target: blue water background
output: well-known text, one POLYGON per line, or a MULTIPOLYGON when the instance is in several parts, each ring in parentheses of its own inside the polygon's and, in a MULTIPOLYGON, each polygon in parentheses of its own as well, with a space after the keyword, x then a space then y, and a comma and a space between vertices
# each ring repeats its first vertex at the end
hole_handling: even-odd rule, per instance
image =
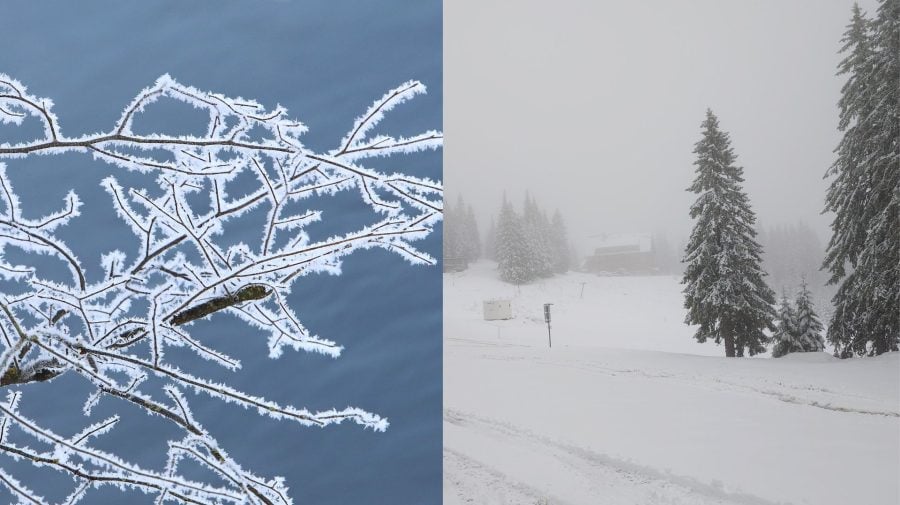
MULTIPOLYGON (((441 10, 440 1, 302 1, 232 0, 228 1, 127 2, 107 1, 3 2, 0 6, 0 70, 24 83, 34 95, 52 98, 65 135, 72 136, 109 130, 131 98, 165 72, 195 88, 257 99, 269 108, 281 104, 310 128, 304 145, 321 152, 334 147, 372 101, 409 78, 421 79, 430 92, 392 111, 377 131, 402 136, 442 127, 441 10)), ((441 501, 441 280, 439 267, 410 266, 398 256, 380 250, 355 253, 344 262, 343 276, 314 275, 296 282, 290 302, 310 330, 347 347, 339 360, 287 350, 279 360, 267 359, 265 338, 236 319, 220 315, 191 328, 203 341, 242 359, 243 369, 234 375, 170 350, 180 364, 278 402, 317 410, 354 405, 390 418, 390 429, 381 435, 351 424, 319 429, 269 419, 201 394, 188 394, 196 415, 239 463, 265 477, 284 475, 297 503, 435 504, 441 501)), ((37 217, 61 208, 64 193, 74 188, 85 202, 81 217, 60 232, 88 268, 88 279, 99 278, 99 254, 116 247, 134 255, 136 246, 126 226, 114 216, 108 196, 98 188, 100 179, 113 172, 125 184, 146 184, 148 180, 79 154, 4 160, 27 217, 37 217)), ((95 444, 148 467, 161 468, 165 457, 165 439, 180 436, 180 431, 114 399, 103 400, 89 420, 79 410, 90 389, 79 377, 63 376, 50 383, 25 386, 21 411, 65 436, 112 413, 121 413, 124 421, 95 444)), ((316 201, 313 207, 325 209, 325 223, 309 230, 316 238, 348 230, 371 218, 355 193, 330 201, 316 201)), ((59 500, 73 487, 72 481, 49 469, 38 470, 0 455, 0 464, 49 499, 59 500)), ((441 179, 441 151, 378 160, 371 164, 381 169, 441 179)), ((142 118, 148 127, 173 133, 192 120, 191 112, 162 105, 142 118)), ((84 503, 152 503, 152 496, 94 491, 84 503)), ((33 123, 17 129, 0 128, 0 142, 35 133, 33 123)), ((440 228, 418 247, 439 258, 440 228)), ((66 271, 50 258, 40 263, 46 275, 66 279, 66 271)), ((244 240, 260 240, 252 222, 236 233, 244 240)), ((35 261, 12 251, 10 260, 35 261)), ((12 499, 0 490, 0 504, 12 499)))

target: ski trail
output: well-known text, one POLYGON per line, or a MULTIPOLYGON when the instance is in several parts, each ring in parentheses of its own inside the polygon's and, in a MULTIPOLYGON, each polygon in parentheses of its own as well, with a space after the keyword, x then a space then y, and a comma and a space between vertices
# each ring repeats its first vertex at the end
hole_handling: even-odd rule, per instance
POLYGON ((777 505, 771 502, 750 494, 725 490, 721 484, 701 482, 695 479, 636 464, 581 447, 561 442, 503 422, 452 409, 444 409, 445 437, 445 498, 448 505, 457 503, 551 505, 561 504, 624 505, 777 505), (510 474, 523 466, 540 469, 536 478, 510 474), (516 459, 509 469, 503 466, 503 457, 497 454, 513 455, 516 459), (524 455, 530 459, 526 461, 517 458, 524 455))

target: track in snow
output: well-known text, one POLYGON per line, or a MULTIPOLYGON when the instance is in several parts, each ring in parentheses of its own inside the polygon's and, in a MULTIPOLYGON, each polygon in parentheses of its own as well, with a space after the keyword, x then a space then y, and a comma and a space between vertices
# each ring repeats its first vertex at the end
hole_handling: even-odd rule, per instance
POLYGON ((444 485, 445 504, 453 505, 466 503, 516 505, 567 505, 574 503, 554 494, 556 489, 562 489, 561 494, 589 496, 593 505, 776 505, 770 502, 748 494, 728 493, 719 487, 628 462, 586 449, 555 441, 509 424, 449 409, 444 411, 444 430, 449 442, 445 441, 444 458, 444 485), (498 471, 491 462, 482 462, 452 447, 457 432, 467 439, 484 438, 510 452, 527 452, 534 462, 544 466, 544 471, 552 478, 528 483, 498 471))

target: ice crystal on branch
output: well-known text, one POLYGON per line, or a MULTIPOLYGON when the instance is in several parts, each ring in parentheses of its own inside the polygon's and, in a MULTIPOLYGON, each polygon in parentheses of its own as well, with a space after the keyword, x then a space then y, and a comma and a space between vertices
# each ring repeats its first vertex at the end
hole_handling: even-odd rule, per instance
MULTIPOLYGON (((19 143, 0 142, 0 197, 0 278, 17 294, 0 296, 1 386, 10 392, 0 407, 0 450, 8 457, 63 472, 77 483, 63 503, 78 503, 95 488, 108 486, 155 495, 158 503, 292 503, 282 478, 262 478, 239 466, 194 418, 182 390, 191 390, 279 419, 289 419, 306 426, 323 426, 349 421, 380 432, 388 427, 387 419, 353 406, 319 412, 276 403, 182 369, 166 357, 169 347, 182 347, 228 370, 240 369, 240 361, 192 336, 193 322, 227 312, 268 337, 268 356, 279 358, 286 348, 339 357, 342 346, 307 329, 286 299, 295 281, 317 272, 340 273, 341 261, 359 249, 387 249, 412 264, 434 265, 435 259, 415 247, 443 217, 441 182, 404 173, 384 173, 366 165, 367 159, 441 148, 443 135, 435 130, 404 138, 372 133, 390 109, 426 91, 422 84, 412 80, 385 94, 360 116, 335 148, 325 153, 305 148, 300 138, 307 128, 280 106, 268 111, 257 101, 201 91, 164 76, 139 93, 108 132, 72 138, 64 135, 49 99, 32 96, 20 82, 0 73, 0 124, 16 126, 35 119, 43 125, 43 137, 19 143), (84 152, 115 168, 101 183, 116 214, 131 232, 132 247, 107 251, 98 258, 79 258, 56 231, 78 217, 83 202, 71 191, 53 213, 38 219, 25 219, 16 190, 7 174, 22 157, 84 152), (116 428, 119 417, 85 421, 68 433, 56 433, 19 413, 20 385, 31 383, 52 387, 53 379, 65 373, 79 376, 94 388, 83 404, 86 417, 102 398, 114 397, 179 427, 185 438, 168 442, 166 468, 150 470, 92 446, 92 441, 116 428), (326 211, 303 208, 301 202, 330 197, 342 193, 356 194, 371 211, 371 221, 352 231, 321 238, 307 231, 307 225, 329 219, 326 211), (144 134, 138 125, 146 108, 161 99, 174 100, 205 112, 208 118, 203 135, 144 134), (70 279, 60 280, 45 273, 46 260, 22 266, 6 260, 9 247, 28 254, 47 255, 66 266, 70 279), (255 210, 265 213, 256 240, 249 244, 233 240, 242 217, 255 210), (179 463, 189 460, 208 471, 209 480, 197 481, 181 476, 179 463), (144 186, 126 184, 120 169, 149 175, 152 182, 144 186), (40 450, 22 446, 8 436, 11 428, 35 441, 40 450)), ((7 472, 0 469, 0 484, 24 503, 45 503, 44 499, 7 472)))

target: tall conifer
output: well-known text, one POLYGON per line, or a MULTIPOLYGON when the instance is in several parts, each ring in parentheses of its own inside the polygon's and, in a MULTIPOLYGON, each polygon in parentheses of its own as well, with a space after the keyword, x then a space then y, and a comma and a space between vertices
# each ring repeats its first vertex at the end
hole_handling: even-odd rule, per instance
POLYGON ((840 112, 839 128, 844 134, 836 150, 837 159, 826 174, 833 178, 827 194, 825 211, 835 212, 824 268, 831 273, 830 283, 840 285, 833 299, 835 309, 828 326, 828 340, 835 346, 837 355, 875 355, 900 349, 900 205, 900 85, 900 1, 883 1, 875 21, 869 21, 858 6, 854 5, 852 19, 844 35, 842 51, 846 55, 839 65, 838 74, 848 76, 839 102, 840 112))
POLYGON ((501 279, 507 282, 518 284, 524 283, 533 279, 529 249, 522 219, 516 212, 504 195, 497 225, 496 250, 499 274, 501 279))
POLYGON ((709 109, 702 125, 704 137, 694 146, 696 179, 687 190, 700 195, 690 209, 690 216, 696 221, 685 252, 686 269, 683 281, 687 324, 699 325, 694 337, 701 343, 711 338, 717 343, 724 342, 727 357, 742 356, 747 351, 751 356, 764 351, 767 340, 764 330, 773 330, 774 294, 764 281, 765 274, 760 267, 762 249, 755 239, 754 225, 756 217, 742 188, 743 170, 735 164, 736 159, 727 133, 720 130, 716 116, 709 109))

